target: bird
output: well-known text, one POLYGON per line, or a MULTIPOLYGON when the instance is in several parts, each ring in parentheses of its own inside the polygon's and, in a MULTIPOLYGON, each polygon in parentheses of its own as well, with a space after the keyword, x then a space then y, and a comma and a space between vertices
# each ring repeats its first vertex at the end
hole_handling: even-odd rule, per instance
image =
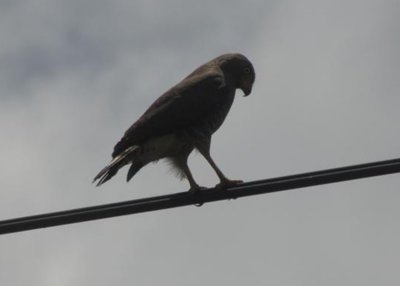
POLYGON ((206 160, 213 169, 220 180, 216 187, 225 188, 239 184, 242 180, 232 180, 227 178, 213 160, 210 154, 211 136, 220 128, 228 113, 234 100, 236 90, 240 88, 246 97, 251 93, 255 78, 255 71, 251 62, 243 55, 239 53, 227 53, 219 56, 198 67, 181 81, 161 95, 126 131, 123 136, 113 149, 111 162, 96 175, 93 181, 98 187, 109 180, 125 165, 130 165, 126 178, 127 182, 141 169, 151 162, 155 162, 161 159, 167 159, 180 178, 187 179, 190 185, 189 192, 196 192, 203 189, 195 180, 188 165, 188 157, 195 148, 206 160))

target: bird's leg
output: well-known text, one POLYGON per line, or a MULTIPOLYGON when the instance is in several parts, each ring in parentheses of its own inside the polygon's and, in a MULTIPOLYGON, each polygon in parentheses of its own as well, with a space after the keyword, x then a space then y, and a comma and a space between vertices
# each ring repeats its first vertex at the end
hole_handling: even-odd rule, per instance
MULTIPOLYGON (((185 161, 184 164, 181 165, 181 167, 185 175, 189 182, 190 186, 189 192, 196 196, 200 190, 205 189, 205 188, 198 185, 195 181, 188 166, 187 161, 185 161)), ((199 207, 203 205, 204 203, 204 202, 200 200, 196 200, 199 202, 195 203, 195 206, 199 207)))
POLYGON ((169 159, 172 164, 171 165, 177 170, 177 174, 179 175, 181 179, 185 178, 189 181, 190 187, 189 191, 191 192, 195 192, 202 189, 203 188, 196 183, 190 170, 187 162, 188 158, 190 152, 183 152, 177 156, 171 157, 169 159))
POLYGON ((191 192, 195 192, 201 190, 202 188, 202 187, 198 185, 195 181, 189 168, 187 162, 186 162, 181 166, 184 173, 188 181, 189 181, 190 187, 189 191, 191 192))
POLYGON ((207 148, 198 148, 199 151, 204 157, 214 170, 219 178, 220 179, 220 183, 215 187, 219 188, 229 187, 243 182, 244 181, 238 180, 231 180, 226 177, 218 167, 212 158, 210 154, 209 145, 205 147, 207 148))
POLYGON ((196 207, 197 206, 201 206, 204 204, 201 200, 198 195, 200 190, 205 189, 205 188, 198 185, 194 179, 187 162, 188 156, 190 152, 186 153, 182 152, 179 156, 171 157, 170 159, 172 164, 178 171, 181 177, 181 178, 185 178, 189 181, 190 187, 189 192, 193 195, 196 207))

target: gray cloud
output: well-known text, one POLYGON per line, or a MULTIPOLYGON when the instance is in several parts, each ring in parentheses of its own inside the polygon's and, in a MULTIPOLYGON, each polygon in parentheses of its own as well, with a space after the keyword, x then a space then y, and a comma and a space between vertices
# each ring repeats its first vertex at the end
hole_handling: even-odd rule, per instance
MULTIPOLYGON (((163 3, 156 1, 2 1, 0 12, 0 87, 0 129, 2 133, 0 179, 2 194, 0 218, 7 218, 181 191, 189 186, 170 175, 162 163, 144 168, 130 184, 125 184, 125 174, 121 174, 98 190, 90 184, 91 178, 108 160, 113 145, 127 128, 156 97, 200 64, 221 53, 240 50, 253 61, 257 72, 257 80, 252 97, 238 97, 226 122, 214 137, 212 152, 224 171, 233 178, 249 180, 397 157, 399 137, 396 132, 400 89, 398 84, 400 39, 397 32, 399 7, 394 1, 302 1, 205 1, 201 2, 175 1, 163 3)), ((207 205, 201 208, 191 207, 28 232, 0 237, 0 280, 6 285, 89 285, 129 284, 148 285, 162 284, 181 285, 227 284, 278 285, 396 285, 400 281, 396 267, 400 252, 398 218, 398 176, 395 175, 207 205)), ((211 186, 218 180, 201 157, 195 155, 190 158, 195 177, 204 185, 211 186)))

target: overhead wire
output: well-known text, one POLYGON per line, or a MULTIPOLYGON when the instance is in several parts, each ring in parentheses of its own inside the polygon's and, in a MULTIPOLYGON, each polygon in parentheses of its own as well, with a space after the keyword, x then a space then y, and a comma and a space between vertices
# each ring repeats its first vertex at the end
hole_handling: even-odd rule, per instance
POLYGON ((194 193, 190 192, 184 192, 146 198, 114 203, 55 212, 4 220, 0 221, 0 234, 5 234, 61 225, 76 223, 132 214, 193 205, 199 206, 210 202, 276 192, 345 181, 396 173, 400 172, 400 158, 396 159, 375 162, 323 170, 286 176, 242 183, 225 189, 213 188, 202 190, 194 193))

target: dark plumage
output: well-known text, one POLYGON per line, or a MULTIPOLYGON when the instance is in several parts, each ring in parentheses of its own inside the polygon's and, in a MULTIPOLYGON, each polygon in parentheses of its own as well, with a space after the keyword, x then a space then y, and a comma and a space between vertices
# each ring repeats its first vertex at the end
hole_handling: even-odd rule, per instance
POLYGON ((115 175, 119 169, 127 164, 131 164, 127 177, 128 181, 143 167, 150 162, 165 158, 169 159, 182 177, 187 177, 192 191, 200 188, 193 178, 187 164, 188 155, 196 148, 206 159, 217 173, 222 186, 240 182, 228 180, 215 164, 210 155, 211 136, 222 124, 233 102, 236 89, 241 89, 246 96, 250 94, 255 78, 254 68, 248 59, 240 54, 224 54, 206 63, 195 70, 179 83, 159 97, 131 127, 126 131, 124 135, 114 148, 112 155, 113 159, 94 179, 98 186, 105 182, 115 175))

